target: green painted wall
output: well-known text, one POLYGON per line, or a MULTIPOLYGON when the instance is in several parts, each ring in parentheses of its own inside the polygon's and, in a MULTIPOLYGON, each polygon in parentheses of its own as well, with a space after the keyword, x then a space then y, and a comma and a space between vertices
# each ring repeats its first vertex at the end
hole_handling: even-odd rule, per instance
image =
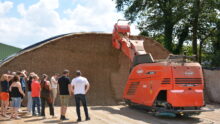
POLYGON ((21 50, 22 49, 11 46, 0 43, 0 61, 5 58, 21 50))

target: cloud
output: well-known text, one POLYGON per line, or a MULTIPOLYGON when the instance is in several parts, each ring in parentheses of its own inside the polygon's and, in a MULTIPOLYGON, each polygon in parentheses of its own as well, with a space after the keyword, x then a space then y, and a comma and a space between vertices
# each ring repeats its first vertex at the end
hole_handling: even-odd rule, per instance
POLYGON ((59 8, 59 0, 39 0, 41 1, 37 4, 42 4, 43 5, 48 9, 53 9, 51 10, 59 8))
POLYGON ((20 3, 17 7, 17 10, 20 15, 25 16, 26 12, 23 2, 21 5, 20 3))
MULTIPOLYGON (((120 18, 124 18, 122 13, 117 13, 115 7, 115 3, 111 0, 72 0, 75 6, 74 8, 68 8, 62 12, 67 16, 63 17, 62 18, 61 13, 56 10, 61 6, 66 6, 64 5, 59 5, 59 0, 39 0, 38 2, 25 8, 25 4, 21 4, 17 5, 17 10, 21 17, 17 18, 13 17, 2 17, 0 20, 0 36, 1 42, 7 43, 13 45, 24 48, 24 47, 56 35, 73 32, 91 32, 91 31, 111 33, 113 28, 114 23, 120 18)), ((132 24, 131 28, 134 29, 134 27, 132 24)), ((132 31, 133 35, 135 33, 132 31)))
POLYGON ((6 14, 12 7, 13 9, 13 2, 7 1, 3 2, 0 2, 0 16, 6 14))
POLYGON ((69 15, 69 19, 74 21, 76 25, 87 26, 87 30, 92 31, 101 31, 110 33, 112 30, 114 24, 117 20, 119 18, 123 18, 123 16, 121 13, 117 13, 115 9, 115 6, 111 0, 104 0, 106 1, 100 0, 92 0, 94 1, 88 0, 84 0, 82 3, 84 4, 77 4, 75 8, 71 10, 71 9, 66 10, 65 13, 69 15), (85 2, 86 1, 88 2, 85 2))

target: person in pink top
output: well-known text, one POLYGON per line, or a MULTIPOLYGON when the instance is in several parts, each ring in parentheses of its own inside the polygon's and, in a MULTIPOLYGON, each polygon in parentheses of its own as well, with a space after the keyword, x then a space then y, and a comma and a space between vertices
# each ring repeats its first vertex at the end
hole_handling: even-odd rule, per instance
POLYGON ((35 116, 36 116, 35 110, 35 106, 37 106, 38 115, 40 116, 41 111, 40 110, 41 103, 40 98, 40 94, 41 88, 39 80, 38 82, 39 78, 38 75, 35 74, 33 77, 33 81, 31 85, 32 91, 32 99, 33 103, 32 108, 32 115, 35 116))

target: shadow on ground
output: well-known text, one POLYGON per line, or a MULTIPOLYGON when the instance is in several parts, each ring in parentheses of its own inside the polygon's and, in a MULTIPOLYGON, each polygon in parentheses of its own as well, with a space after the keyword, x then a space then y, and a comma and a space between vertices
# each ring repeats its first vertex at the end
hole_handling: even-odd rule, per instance
POLYGON ((195 117, 183 117, 179 118, 167 117, 158 117, 154 116, 146 111, 147 110, 132 108, 126 107, 126 106, 119 109, 115 109, 112 107, 103 106, 101 107, 91 107, 92 110, 98 110, 110 112, 112 114, 118 114, 124 116, 125 116, 134 120, 142 121, 146 123, 155 124, 186 124, 193 124, 201 122, 201 120, 199 118, 195 117))
POLYGON ((44 123, 48 124, 47 123, 53 124, 57 123, 55 124, 77 124, 77 122, 63 122, 59 120, 50 120, 42 122, 44 123))
POLYGON ((44 120, 43 118, 39 118, 35 119, 26 120, 23 122, 34 122, 44 120))

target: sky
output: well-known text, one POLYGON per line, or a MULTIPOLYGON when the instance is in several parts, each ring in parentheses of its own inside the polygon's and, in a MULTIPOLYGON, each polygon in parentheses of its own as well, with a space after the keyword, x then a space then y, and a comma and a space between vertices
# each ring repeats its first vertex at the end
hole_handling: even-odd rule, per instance
MULTIPOLYGON (((67 33, 82 32, 98 32, 111 33, 113 28, 114 23, 119 19, 123 19, 124 17, 122 13, 117 11, 115 7, 116 6, 115 1, 109 0, 0 0, 0 43, 2 43, 18 47, 23 48, 51 37, 58 35, 67 33)), ((131 24, 131 34, 135 35, 139 33, 139 30, 135 26, 135 24, 131 24)))

